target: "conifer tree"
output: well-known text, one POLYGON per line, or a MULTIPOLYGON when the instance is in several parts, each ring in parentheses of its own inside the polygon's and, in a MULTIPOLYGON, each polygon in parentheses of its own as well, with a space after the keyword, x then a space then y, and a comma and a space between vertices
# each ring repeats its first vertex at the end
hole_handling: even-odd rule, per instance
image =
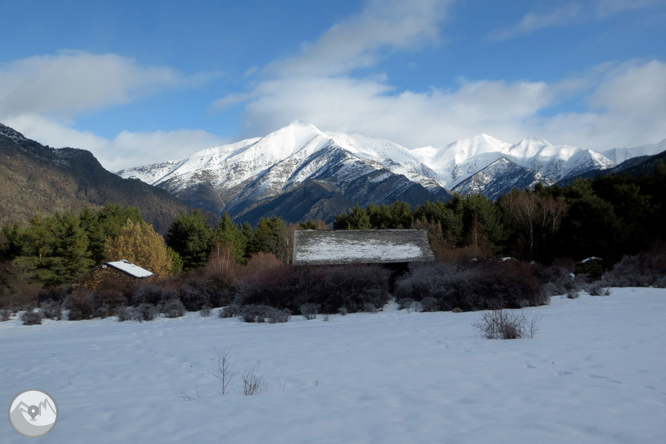
POLYGON ((236 262, 240 262, 244 259, 247 240, 244 237, 238 227, 233 221, 228 213, 225 211, 215 230, 216 240, 223 246, 229 244, 233 250, 236 262))
POLYGON ((175 218, 170 227, 165 238, 167 245, 181 256, 183 263, 183 270, 187 271, 205 266, 214 243, 215 235, 213 229, 208 226, 206 218, 200 211, 195 210, 188 214, 183 212, 175 218))

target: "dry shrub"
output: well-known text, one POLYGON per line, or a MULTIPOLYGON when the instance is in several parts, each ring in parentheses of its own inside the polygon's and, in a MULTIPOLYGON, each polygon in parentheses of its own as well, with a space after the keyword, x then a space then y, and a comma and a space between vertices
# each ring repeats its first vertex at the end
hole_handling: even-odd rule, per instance
MULTIPOLYGON (((137 284, 137 282, 133 280, 129 280, 127 281, 118 279, 111 276, 105 276, 101 281, 95 288, 95 292, 101 292, 107 290, 111 291, 115 294, 122 294, 127 300, 131 300, 131 297, 134 291, 136 286, 142 284, 137 284)), ((146 281, 140 281, 142 283, 146 281)))
POLYGON ((381 266, 365 265, 343 265, 339 266, 302 268, 300 275, 300 284, 298 290, 299 300, 320 305, 320 312, 330 314, 338 312, 339 308, 343 307, 349 312, 375 311, 385 305, 388 301, 390 272, 381 266))
POLYGON ((274 324, 275 323, 281 323, 288 322, 290 319, 291 312, 287 309, 280 310, 276 308, 264 305, 245 305, 237 312, 236 316, 245 322, 252 323, 261 323, 266 322, 274 324))
POLYGON ((278 259, 274 254, 270 253, 258 252, 252 256, 242 270, 242 276, 245 277, 253 275, 261 274, 268 271, 284 267, 284 264, 278 260, 278 259))
POLYGON ((240 264, 235 259, 234 247, 231 244, 221 245, 218 241, 213 248, 206 266, 200 271, 206 279, 214 282, 215 286, 227 289, 232 287, 236 283, 240 276, 242 268, 240 264))
POLYGON ((120 290, 108 288, 93 292, 92 298, 96 313, 99 317, 104 317, 112 315, 117 307, 123 305, 127 304, 128 300, 120 290))
POLYGON ((180 299, 183 304, 188 311, 198 311, 207 306, 221 306, 229 304, 233 299, 232 293, 230 289, 218 286, 215 280, 209 278, 195 270, 184 277, 176 291, 177 298, 180 299))
POLYGON ((159 312, 163 313, 166 318, 175 318, 185 316, 186 310, 183 304, 180 300, 174 298, 170 300, 162 302, 158 308, 159 312))
POLYGON ((68 320, 83 320, 92 319, 96 310, 91 294, 72 294, 65 300, 65 306, 69 311, 68 316, 68 320))
POLYGON ((54 300, 47 300, 40 303, 40 310, 43 316, 48 319, 58 320, 62 320, 62 303, 54 300))
POLYGON ((5 322, 10 320, 11 316, 11 311, 7 309, 1 309, 0 312, 0 322, 5 322))
POLYGON ((625 256, 609 271, 603 275, 603 281, 606 286, 621 287, 647 287, 652 286, 662 288, 666 288, 666 244, 662 244, 655 247, 651 250, 634 256, 625 256))
POLYGON ((16 264, 4 262, 0 264, 0 308, 5 308, 13 310, 27 310, 35 307, 40 287, 32 283, 34 275, 30 266, 22 264, 16 264))
POLYGON ((316 318, 318 313, 320 309, 319 305, 312 303, 305 303, 300 306, 300 312, 306 320, 311 320, 316 318))
POLYGON ((41 312, 30 311, 26 311, 26 312, 22 314, 21 319, 23 321, 23 325, 38 325, 42 323, 43 316, 41 312))
POLYGON ((517 308, 547 304, 548 299, 535 275, 533 268, 528 264, 516 261, 509 261, 498 263, 487 261, 479 261, 472 263, 447 264, 443 263, 415 264, 410 267, 410 273, 397 281, 394 292, 397 300, 410 299, 420 302, 420 306, 414 306, 415 310, 433 311, 438 310, 448 311, 457 307, 465 311, 469 311, 496 308, 517 308))
POLYGON ((539 281, 544 287, 544 291, 547 296, 562 295, 566 294, 571 291, 578 290, 580 286, 580 280, 573 274, 575 270, 575 262, 570 259, 557 259, 549 267, 541 268, 537 268, 537 277, 539 281))
POLYGON ((483 314, 482 318, 472 324, 474 330, 488 339, 506 339, 531 338, 536 334, 541 317, 537 316, 530 317, 526 314, 501 309, 497 309, 483 314))
POLYGON ((138 305, 142 303, 146 303, 154 305, 160 304, 164 301, 177 298, 177 292, 165 281, 155 281, 143 284, 137 285, 134 290, 129 301, 129 305, 138 305))

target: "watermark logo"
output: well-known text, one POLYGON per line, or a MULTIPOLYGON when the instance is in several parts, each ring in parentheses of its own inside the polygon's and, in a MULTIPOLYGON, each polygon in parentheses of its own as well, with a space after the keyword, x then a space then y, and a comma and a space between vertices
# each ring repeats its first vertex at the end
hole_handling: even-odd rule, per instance
POLYGON ((37 389, 31 389, 23 391, 16 395, 10 404, 9 411, 9 420, 13 428, 20 434, 27 437, 40 437, 46 435, 52 430, 56 423, 58 418, 58 411, 57 406, 53 398, 45 392, 37 389))

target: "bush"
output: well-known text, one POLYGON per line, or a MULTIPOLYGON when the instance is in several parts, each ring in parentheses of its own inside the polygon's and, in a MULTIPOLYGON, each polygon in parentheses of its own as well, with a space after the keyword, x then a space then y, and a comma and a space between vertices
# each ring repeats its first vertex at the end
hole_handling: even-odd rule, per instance
POLYGON ((338 308, 338 313, 342 316, 346 316, 348 312, 347 308, 343 306, 343 307, 338 308))
POLYGON ((538 330, 538 325, 540 321, 540 317, 536 316, 530 318, 524 313, 511 312, 506 310, 498 309, 486 313, 477 321, 472 324, 474 330, 488 339, 516 339, 526 337, 532 338, 538 330))
POLYGON ((125 296, 122 291, 112 288, 106 288, 94 292, 92 295, 92 303, 94 307, 94 312, 93 316, 104 318, 110 315, 114 312, 116 307, 127 304, 128 300, 125 296))
POLYGON ((23 321, 23 325, 38 325, 42 323, 42 321, 43 317, 41 312, 27 311, 26 312, 22 314, 21 319, 23 321))
POLYGON ((186 310, 183 304, 180 300, 174 298, 170 300, 163 302, 159 307, 159 311, 164 314, 165 318, 175 318, 185 316, 186 310))
POLYGON ((5 322, 10 320, 11 315, 11 311, 7 309, 4 309, 0 310, 0 322, 5 322))
POLYGON ((246 275, 237 283, 235 305, 265 305, 281 309, 288 309, 293 312, 297 312, 303 304, 319 304, 321 313, 336 313, 340 307, 345 307, 348 312, 363 311, 366 303, 382 308, 388 301, 388 271, 377 266, 301 267, 297 268, 281 265, 246 275))
POLYGON ((133 320, 141 322, 154 320, 158 313, 158 308, 151 304, 143 303, 135 307, 131 307, 121 306, 117 307, 115 312, 118 317, 118 322, 133 320))
POLYGON ((146 303, 154 305, 157 305, 163 302, 177 298, 176 292, 172 289, 165 286, 152 283, 151 284, 140 285, 135 288, 128 305, 138 305, 142 303, 146 303))
POLYGON ((415 311, 428 312, 434 312, 439 310, 440 306, 439 302, 436 298, 432 297, 425 297, 424 299, 417 303, 415 311))
POLYGON ((132 319, 132 314, 130 310, 125 306, 120 306, 116 308, 115 313, 117 317, 118 315, 118 321, 121 322, 127 321, 132 319))
POLYGON ((46 300, 40 304, 40 310, 43 316, 48 319, 61 320, 62 318, 62 303, 55 300, 46 300))
POLYGON ((68 314, 68 320, 87 320, 92 318, 95 313, 95 307, 93 303, 92 296, 89 294, 78 294, 76 295, 72 294, 66 299, 65 306, 69 311, 68 314))
POLYGON ((207 305, 203 307, 202 307, 200 311, 200 316, 203 317, 208 317, 210 316, 213 308, 207 305))
POLYGON ((266 315, 267 322, 272 324, 277 323, 283 323, 288 322, 291 318, 291 311, 287 309, 280 310, 273 307, 268 307, 266 315))
POLYGON ((396 301, 398 305, 398 309, 401 310, 406 309, 409 311, 408 312, 414 308, 415 301, 411 298, 403 298, 396 301))
MULTIPOLYGON (((424 311, 442 310, 449 311, 457 307, 465 311, 499 308, 519 308, 546 304, 549 300, 536 276, 535 270, 529 264, 513 261, 498 263, 481 261, 473 263, 457 264, 431 263, 410 265, 410 273, 404 276, 396 282, 394 293, 399 301, 412 299, 420 303, 420 309, 424 311)), ((413 304, 414 310, 418 310, 418 304, 413 304)))
POLYGON ((145 321, 151 321, 155 319, 159 312, 156 306, 151 304, 143 303, 136 307, 132 307, 132 319, 140 322, 145 321))
POLYGON ((240 307, 237 305, 233 304, 222 308, 219 312, 219 317, 222 318, 229 318, 236 317, 240 311, 240 307))
POLYGON ((188 311, 198 311, 205 306, 223 306, 227 305, 233 301, 233 295, 229 289, 218 285, 216 280, 209 277, 195 274, 198 271, 194 271, 186 276, 185 280, 181 282, 176 294, 188 311))
POLYGON ((548 297, 558 295, 565 295, 571 290, 579 289, 581 279, 577 279, 573 272, 576 266, 572 260, 566 261, 560 260, 549 267, 541 269, 537 271, 537 278, 543 286, 544 294, 548 297))
POLYGON ((316 304, 310 303, 305 303, 300 306, 300 311, 303 316, 306 320, 311 320, 316 318, 318 316, 316 316, 319 312, 320 306, 316 304))
POLYGON ((587 291, 590 295, 595 296, 609 296, 610 294, 610 289, 603 286, 602 286, 600 282, 596 282, 587 287, 587 291))
POLYGON ((577 299, 579 296, 579 291, 575 289, 569 289, 567 293, 567 298, 572 299, 577 299))
POLYGON ((626 256, 609 271, 603 275, 603 281, 607 286, 618 287, 646 287, 653 286, 662 288, 666 288, 666 252, 662 246, 649 251, 635 256, 626 256))

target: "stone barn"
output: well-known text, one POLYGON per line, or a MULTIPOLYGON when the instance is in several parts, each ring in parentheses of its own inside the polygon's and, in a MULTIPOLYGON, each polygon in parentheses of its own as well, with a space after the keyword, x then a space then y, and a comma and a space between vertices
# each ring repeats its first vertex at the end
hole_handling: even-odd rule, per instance
POLYGON ((118 261, 110 261, 96 267, 72 282, 72 289, 74 293, 84 293, 94 291, 102 282, 111 280, 121 285, 131 285, 139 280, 152 277, 153 273, 125 260, 118 261))
POLYGON ((353 264, 382 264, 391 270, 394 277, 406 271, 410 263, 434 261, 434 256, 430 248, 426 230, 418 229, 388 229, 384 230, 340 230, 332 231, 298 230, 294 232, 292 265, 330 265, 353 264))

